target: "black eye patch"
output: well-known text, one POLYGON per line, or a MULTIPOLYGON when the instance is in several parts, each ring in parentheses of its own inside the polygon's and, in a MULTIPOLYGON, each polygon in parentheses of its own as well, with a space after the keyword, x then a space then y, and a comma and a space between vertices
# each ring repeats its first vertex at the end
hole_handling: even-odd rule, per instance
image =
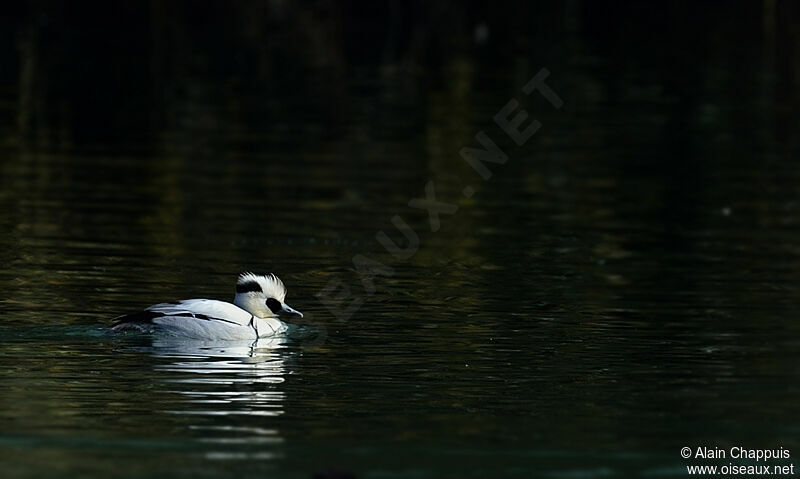
POLYGON ((277 300, 273 298, 270 298, 266 300, 266 304, 269 309, 275 314, 277 314, 282 308, 282 307, 281 303, 277 300))

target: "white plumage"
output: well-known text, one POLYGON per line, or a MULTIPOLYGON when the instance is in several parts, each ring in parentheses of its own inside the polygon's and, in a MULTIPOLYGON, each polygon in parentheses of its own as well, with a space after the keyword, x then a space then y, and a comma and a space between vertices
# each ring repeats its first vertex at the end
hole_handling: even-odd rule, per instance
POLYGON ((243 273, 238 278, 235 297, 233 303, 207 299, 192 299, 153 305, 143 311, 118 317, 112 331, 133 330, 150 332, 159 331, 174 335, 202 339, 235 340, 274 336, 286 330, 288 326, 278 318, 278 314, 294 314, 302 318, 302 314, 285 304, 286 288, 282 281, 274 274, 258 275, 251 273, 243 273))

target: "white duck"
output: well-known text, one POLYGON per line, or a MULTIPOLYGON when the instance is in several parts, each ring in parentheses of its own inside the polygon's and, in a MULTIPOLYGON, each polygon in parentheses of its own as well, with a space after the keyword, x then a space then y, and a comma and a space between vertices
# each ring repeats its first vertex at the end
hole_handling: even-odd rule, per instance
POLYGON ((284 303, 287 290, 282 281, 275 274, 259 275, 251 273, 242 273, 238 278, 235 297, 233 303, 207 299, 192 299, 153 305, 140 312, 119 316, 112 327, 113 331, 135 330, 148 332, 161 331, 174 335, 200 339, 229 340, 252 339, 272 336, 287 330, 287 325, 278 318, 278 314, 303 315, 284 303))

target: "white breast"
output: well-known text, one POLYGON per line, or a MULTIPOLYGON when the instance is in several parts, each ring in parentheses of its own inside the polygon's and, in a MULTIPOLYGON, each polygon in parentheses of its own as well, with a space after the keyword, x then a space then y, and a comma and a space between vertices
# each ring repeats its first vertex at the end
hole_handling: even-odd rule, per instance
POLYGON ((150 320, 160 329, 177 335, 201 339, 218 339, 222 340, 255 339, 259 337, 268 337, 286 330, 286 324, 275 318, 256 318, 250 313, 230 303, 215 300, 201 299, 191 299, 173 303, 164 303, 151 306, 146 310, 163 315, 154 317, 150 320))

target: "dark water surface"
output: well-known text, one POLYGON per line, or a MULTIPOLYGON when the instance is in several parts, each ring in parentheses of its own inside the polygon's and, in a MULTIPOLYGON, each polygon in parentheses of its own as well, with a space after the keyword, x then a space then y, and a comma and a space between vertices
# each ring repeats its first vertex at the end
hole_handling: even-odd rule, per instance
MULTIPOLYGON (((523 42, 500 57, 470 49, 439 58, 435 70, 387 60, 379 65, 345 59, 340 66, 288 58, 281 75, 233 65, 231 75, 163 72, 139 91, 137 76, 105 79, 120 88, 94 91, 79 78, 46 76, 65 65, 48 63, 47 42, 35 34, 21 36, 19 76, 7 75, 0 97, 0 253, 0 459, 4 477, 311 477, 314 472, 344 471, 361 478, 686 477, 685 465, 716 462, 680 458, 680 447, 788 449, 800 457, 800 244, 797 88, 767 38, 729 46, 698 39, 704 53, 679 63, 652 59, 669 51, 669 39, 651 39, 645 27, 619 42, 572 32, 547 52, 523 42), (104 330, 116 315, 163 301, 194 297, 232 300, 236 274, 246 270, 277 272, 289 288, 287 302, 307 315, 293 335, 255 343, 202 343, 161 337, 111 336, 104 330), (513 97, 543 125, 531 141, 518 147, 493 123, 493 116, 513 97), (506 165, 490 164, 494 176, 485 182, 458 155, 482 129, 510 156, 506 165), (381 229, 402 242, 390 219, 398 213, 420 235, 419 251, 407 260, 392 259, 374 239, 381 229), (432 233, 427 211, 407 206, 433 180, 438 200, 458 205, 455 214, 440 213, 441 229, 432 233), (334 280, 364 302, 349 319, 337 316, 319 295, 334 280), (565 102, 561 110, 520 89, 542 67, 551 72, 548 82, 565 102), (352 263, 361 254, 393 269, 374 273, 375 293, 369 293, 352 263), (477 192, 469 199, 461 191, 469 184, 477 192)), ((718 34, 737 30, 723 21, 712 28, 718 34)))

